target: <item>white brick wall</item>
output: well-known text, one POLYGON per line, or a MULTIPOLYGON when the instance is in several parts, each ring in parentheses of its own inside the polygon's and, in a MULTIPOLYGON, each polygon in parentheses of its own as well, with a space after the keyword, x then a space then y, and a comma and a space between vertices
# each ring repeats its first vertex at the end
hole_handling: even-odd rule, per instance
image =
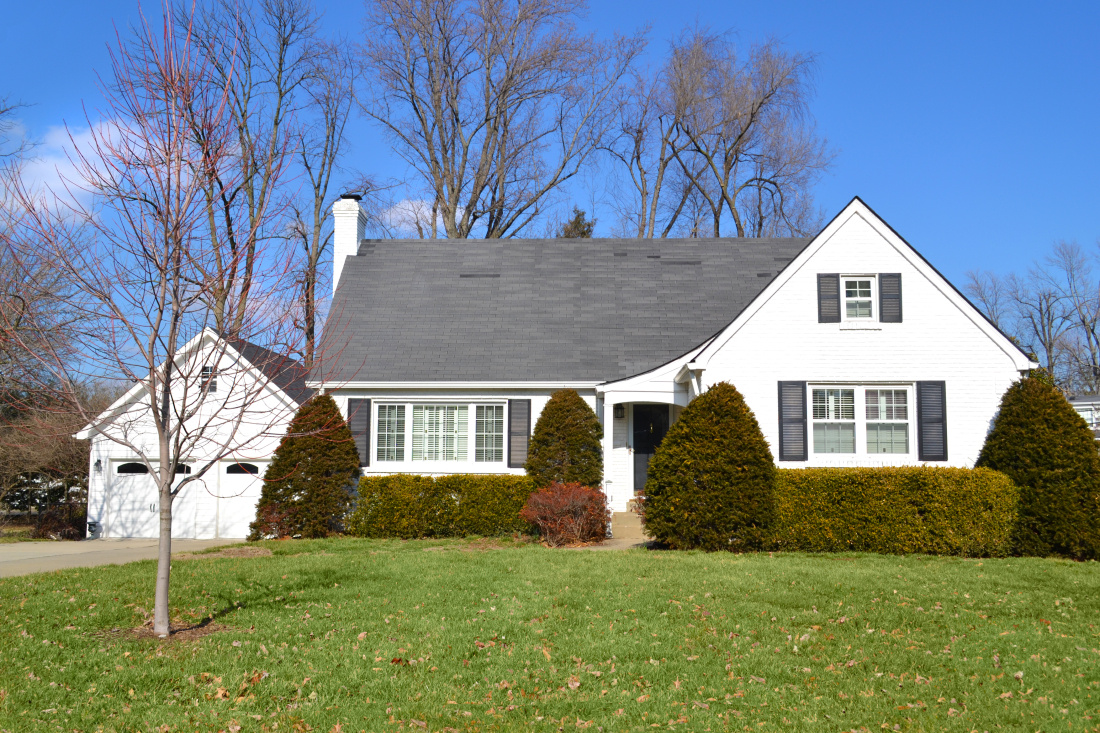
MULTIPOLYGON (((778 451, 778 381, 903 382, 945 380, 949 461, 938 465, 971 466, 976 459, 1005 389, 1019 377, 1019 358, 990 336, 977 314, 957 304, 947 285, 900 251, 861 215, 854 215, 839 225, 834 235, 798 268, 787 281, 710 359, 703 377, 706 386, 725 380, 736 386, 753 410, 774 453, 778 451), (849 330, 851 324, 817 323, 817 273, 869 274, 902 272, 903 323, 868 323, 866 330, 849 330)), ((916 464, 916 409, 910 406, 910 455, 814 455, 810 428, 810 460, 804 463, 782 462, 783 466, 868 465, 916 464)))

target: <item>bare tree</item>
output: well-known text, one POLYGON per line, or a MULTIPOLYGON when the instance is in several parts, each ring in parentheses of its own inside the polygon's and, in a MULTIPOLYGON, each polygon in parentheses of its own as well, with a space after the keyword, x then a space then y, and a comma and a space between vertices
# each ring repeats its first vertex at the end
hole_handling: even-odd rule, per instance
POLYGON ((1014 324, 1011 320, 1011 311, 1012 305, 1009 298, 1007 282, 995 273, 990 271, 972 270, 966 273, 967 283, 963 286, 966 293, 994 325, 1011 336, 1014 336, 1014 324))
POLYGON ((1052 253, 1046 259, 1049 284, 1060 292, 1069 314, 1070 325, 1060 342, 1060 350, 1070 373, 1066 375, 1067 387, 1094 394, 1100 392, 1100 283, 1094 274, 1093 261, 1076 242, 1062 242, 1055 243, 1052 253))
POLYGON ((369 5, 363 60, 370 77, 364 111, 389 133, 395 148, 422 187, 427 206, 436 210, 447 238, 469 238, 477 227, 489 238, 509 237, 523 230, 542 212, 548 196, 577 174, 607 136, 615 118, 609 103, 643 44, 639 37, 619 38, 608 44, 577 33, 572 25, 583 9, 581 0, 377 0, 369 5))
POLYGON ((18 110, 26 106, 19 102, 13 101, 6 97, 0 97, 0 161, 10 162, 14 159, 18 159, 25 155, 32 147, 31 142, 22 135, 15 136, 19 131, 18 121, 16 117, 18 110))
POLYGON ((832 157, 816 134, 808 114, 813 57, 785 52, 775 40, 752 47, 743 59, 730 39, 701 30, 690 31, 672 45, 666 78, 686 143, 675 148, 675 156, 710 208, 715 236, 720 236, 723 216, 731 217, 737 236, 806 235, 816 231, 819 217, 814 217, 808 190, 830 163, 832 157))
MULTIPOLYGON (((196 46, 192 59, 207 85, 227 92, 223 123, 233 132, 232 148, 206 164, 204 199, 208 235, 213 245, 209 273, 218 285, 210 294, 216 327, 227 334, 239 333, 247 317, 250 298, 259 278, 259 249, 285 240, 292 225, 287 208, 292 195, 286 185, 297 144, 304 138, 299 126, 299 112, 309 96, 305 89, 319 69, 318 54, 327 54, 319 39, 319 17, 309 0, 204 0, 196 5, 190 2, 174 2, 172 10, 176 34, 196 46)), ((212 133, 201 118, 192 120, 192 133, 201 148, 212 148, 203 139, 212 133)))
MULTIPOLYGON (((329 219, 328 211, 334 198, 333 178, 346 142, 345 130, 354 98, 354 82, 353 63, 344 43, 332 44, 317 43, 311 60, 312 66, 304 85, 310 114, 306 116, 300 128, 295 146, 297 161, 305 175, 307 185, 302 199, 291 204, 294 215, 294 234, 300 247, 301 264, 299 277, 302 303, 302 326, 305 338, 304 361, 307 368, 312 367, 317 341, 317 287, 322 257, 330 245, 332 232, 326 225, 329 219)), ((366 182, 362 186, 369 194, 376 187, 366 182)))
MULTIPOLYGON (((29 385, 41 404, 68 411, 87 425, 86 432, 117 443, 145 464, 159 496, 159 549, 153 631, 162 636, 169 632, 169 587, 173 501, 185 491, 197 491, 220 459, 248 449, 270 426, 284 418, 265 401, 266 382, 246 369, 231 341, 215 334, 211 302, 224 282, 210 260, 226 254, 209 238, 207 197, 212 176, 233 170, 243 179, 251 171, 222 164, 237 155, 239 140, 230 124, 234 85, 210 85, 205 50, 187 35, 153 27, 143 20, 131 40, 112 52, 109 80, 105 87, 107 127, 91 126, 92 140, 84 147, 73 141, 72 161, 78 173, 68 185, 85 196, 47 197, 15 182, 16 217, 2 244, 24 275, 24 288, 35 295, 19 318, 37 336, 50 326, 51 285, 37 274, 36 263, 47 262, 70 286, 65 305, 80 312, 75 358, 55 348, 49 339, 29 339, 6 313, 0 313, 0 337, 16 342, 37 361, 39 378, 29 385), (81 387, 90 377, 114 374, 136 389, 138 398, 102 414, 81 387)), ((267 343, 288 354, 285 308, 274 295, 252 292, 236 333, 263 333, 267 343)), ((251 250, 244 246, 223 263, 229 268, 242 267, 251 250)), ((216 184, 231 191, 242 184, 228 177, 216 184)), ((268 257, 267 266, 277 270, 278 261, 268 257)))
POLYGON ((1024 278, 1011 273, 1006 279, 1006 291, 1015 311, 1019 336, 1025 347, 1036 353, 1044 367, 1051 375, 1058 376, 1060 364, 1059 358, 1062 341, 1072 323, 1070 306, 1061 289, 1047 269, 1037 265, 1030 269, 1024 278))
POLYGON ((683 209, 692 186, 673 186, 673 204, 667 205, 663 197, 670 172, 677 173, 680 166, 675 159, 681 136, 679 110, 673 102, 663 70, 652 74, 636 70, 632 75, 632 83, 617 111, 615 136, 604 148, 611 156, 625 167, 629 183, 626 200, 617 202, 620 213, 628 228, 639 238, 652 238, 658 233, 663 238, 671 231, 683 209))

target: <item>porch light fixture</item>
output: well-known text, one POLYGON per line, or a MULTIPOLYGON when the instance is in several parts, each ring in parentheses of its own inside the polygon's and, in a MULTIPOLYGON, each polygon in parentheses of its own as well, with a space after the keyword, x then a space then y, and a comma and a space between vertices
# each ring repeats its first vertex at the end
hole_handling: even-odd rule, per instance
POLYGON ((625 417, 625 405, 621 403, 613 405, 613 414, 615 419, 621 419, 625 417))
POLYGON ((94 469, 97 474, 102 472, 102 461, 99 459, 97 459, 94 465, 94 469))

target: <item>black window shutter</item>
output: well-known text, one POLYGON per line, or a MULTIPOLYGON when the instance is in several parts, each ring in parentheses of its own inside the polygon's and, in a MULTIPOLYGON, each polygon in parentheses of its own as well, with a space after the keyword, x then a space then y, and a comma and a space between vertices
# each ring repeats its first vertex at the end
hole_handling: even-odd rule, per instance
POLYGON ((837 323, 841 321, 840 298, 840 274, 817 274, 818 303, 818 323, 837 323))
POLYGON ((371 404, 371 399, 348 399, 348 425, 353 437, 356 449, 360 459, 360 466, 370 466, 371 404))
POLYGON ((878 276, 879 292, 879 305, 880 321, 890 323, 902 323, 902 286, 900 273, 883 273, 878 276))
POLYGON ((925 381, 917 383, 918 458, 923 461, 948 461, 946 419, 946 398, 945 381, 925 381))
POLYGON ((778 385, 779 405, 779 461, 806 461, 808 456, 806 389, 806 382, 796 381, 780 381, 778 385))
POLYGON ((513 399, 508 401, 508 468, 523 468, 527 459, 531 419, 531 399, 513 399))

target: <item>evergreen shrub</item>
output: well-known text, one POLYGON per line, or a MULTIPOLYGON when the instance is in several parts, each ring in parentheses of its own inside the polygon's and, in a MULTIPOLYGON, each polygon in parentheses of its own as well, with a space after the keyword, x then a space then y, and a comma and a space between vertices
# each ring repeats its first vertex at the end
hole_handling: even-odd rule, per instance
POLYGON ((587 486, 599 487, 603 480, 603 468, 601 442, 602 429, 596 414, 574 389, 562 389, 553 394, 540 415, 530 440, 528 458, 525 467, 528 475, 540 489, 553 483, 577 483, 587 486))
POLYGON ((577 483, 564 484, 556 482, 530 495, 521 513, 522 517, 537 528, 542 539, 549 545, 554 547, 585 542, 599 542, 606 538, 607 529, 611 514, 603 492, 577 483))
POLYGON ((534 487, 526 476, 504 475, 454 475, 434 477, 404 474, 382 476, 367 476, 360 479, 357 505, 346 521, 347 533, 354 536, 374 538, 391 538, 462 537, 472 535, 491 536, 530 531, 530 525, 519 516, 534 487))
POLYGON ((1000 409, 976 464, 1005 473, 1021 490, 1016 547, 1018 554, 1041 556, 1055 554, 1080 559, 1100 557, 1100 456, 1094 436, 1087 424, 1044 373, 1034 373, 1009 387, 1002 399, 1000 409))
POLYGON ((643 518, 647 532, 662 543, 676 549, 691 549, 744 551, 761 548, 767 538, 766 529, 772 519, 776 472, 771 452, 754 415, 733 385, 722 381, 691 402, 671 427, 650 462, 643 518))
POLYGON ((327 395, 317 395, 302 405, 280 443, 265 473, 263 486, 257 508, 257 519, 250 526, 250 540, 289 537, 316 538, 342 532, 342 521, 350 506, 352 492, 360 472, 359 459, 351 433, 333 399, 327 395))
POLYGON ((775 516, 771 534, 774 549, 815 552, 863 551, 890 554, 920 553, 969 557, 1004 556, 1011 553, 1019 490, 1007 476, 992 470, 920 466, 908 467, 779 469, 776 487, 775 516))

